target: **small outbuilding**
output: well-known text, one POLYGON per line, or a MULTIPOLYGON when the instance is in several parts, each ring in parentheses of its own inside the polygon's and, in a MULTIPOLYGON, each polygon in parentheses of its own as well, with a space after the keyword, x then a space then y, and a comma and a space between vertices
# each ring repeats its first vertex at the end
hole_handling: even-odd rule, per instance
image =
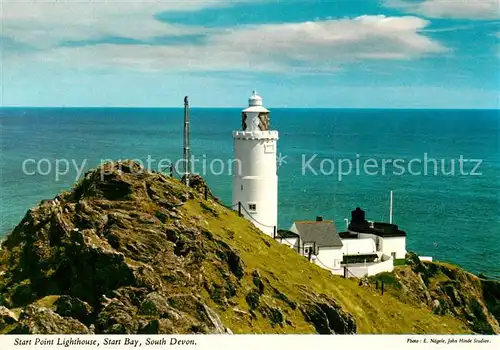
POLYGON ((377 222, 371 222, 366 220, 364 211, 358 207, 352 213, 351 220, 348 227, 349 234, 356 236, 360 239, 371 239, 375 243, 376 251, 381 252, 386 255, 390 256, 394 259, 404 259, 406 255, 406 232, 399 229, 397 225, 389 223, 377 222))
POLYGON ((335 273, 342 273, 342 265, 343 255, 342 250, 343 244, 337 232, 334 222, 329 220, 325 220, 321 217, 317 217, 314 221, 295 221, 288 232, 282 230, 278 232, 277 240, 287 245, 296 250, 300 254, 309 258, 314 263, 335 273))

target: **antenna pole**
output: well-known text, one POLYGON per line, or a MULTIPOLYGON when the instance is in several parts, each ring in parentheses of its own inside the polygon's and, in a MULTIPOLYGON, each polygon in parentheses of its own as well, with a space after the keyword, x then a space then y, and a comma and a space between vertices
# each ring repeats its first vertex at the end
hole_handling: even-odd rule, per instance
POLYGON ((390 194, 390 211, 389 216, 390 224, 394 223, 393 222, 393 192, 391 189, 390 194))
POLYGON ((349 260, 348 245, 346 247, 346 256, 347 254, 346 261, 346 278, 348 278, 349 274, 349 269, 348 271, 349 265, 349 260))
POLYGON ((189 105, 188 96, 185 96, 184 101, 184 167, 185 183, 189 188, 189 177, 191 168, 190 167, 190 126, 189 109, 189 105))

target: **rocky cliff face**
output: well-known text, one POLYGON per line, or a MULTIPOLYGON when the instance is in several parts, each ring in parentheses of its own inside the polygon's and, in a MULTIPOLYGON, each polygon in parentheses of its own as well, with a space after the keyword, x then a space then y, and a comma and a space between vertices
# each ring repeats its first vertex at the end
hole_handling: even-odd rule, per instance
MULTIPOLYGON (((235 249, 214 235, 202 216, 216 216, 223 209, 209 191, 205 201, 203 178, 195 177, 191 183, 194 189, 188 189, 176 180, 157 173, 145 173, 136 163, 126 162, 107 165, 86 174, 84 180, 72 190, 29 210, 24 219, 4 241, 1 252, 0 305, 4 305, 0 315, 0 330, 14 333, 232 333, 221 320, 217 311, 232 308, 240 318, 251 324, 257 319, 271 328, 294 327, 287 315, 288 310, 302 313, 304 321, 320 333, 355 333, 356 325, 354 319, 330 298, 307 289, 302 292, 309 297, 307 303, 290 300, 274 286, 268 278, 262 278, 258 270, 249 269, 235 249), (189 200, 201 206, 201 213, 190 212, 186 207, 189 200), (253 285, 247 288, 241 281, 246 274, 251 276, 253 285), (239 295, 244 299, 244 304, 236 300, 239 295)), ((263 239, 255 232, 256 239, 263 239)))
POLYGON ((473 331, 480 334, 500 334, 500 282, 481 278, 450 264, 435 262, 421 262, 416 254, 410 253, 407 257, 408 266, 398 268, 391 274, 383 274, 374 278, 389 282, 388 286, 391 293, 404 301, 427 307, 438 315, 452 315, 460 319, 473 331))
MULTIPOLYGON (((356 281, 335 276, 312 264, 289 248, 274 241, 236 213, 227 209, 208 191, 202 178, 193 178, 189 189, 179 181, 159 173, 147 173, 132 161, 104 165, 86 174, 84 179, 70 191, 59 194, 55 199, 42 202, 28 212, 22 221, 4 241, 0 251, 0 333, 231 333, 310 333, 333 334, 368 333, 468 333, 476 329, 454 313, 433 313, 427 302, 409 303, 387 293, 382 296, 371 288, 360 287, 356 281)), ((483 291, 492 297, 490 305, 498 301, 498 289, 482 284, 483 291)))

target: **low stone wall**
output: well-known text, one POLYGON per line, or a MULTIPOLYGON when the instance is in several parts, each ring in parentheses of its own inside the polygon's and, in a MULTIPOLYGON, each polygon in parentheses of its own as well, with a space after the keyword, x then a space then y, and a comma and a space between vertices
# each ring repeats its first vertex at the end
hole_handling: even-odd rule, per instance
MULTIPOLYGON (((372 276, 382 272, 392 272, 394 269, 393 257, 388 257, 390 258, 386 260, 381 262, 374 263, 360 264, 354 264, 347 267, 349 271, 349 277, 354 277, 361 278, 365 276, 365 275, 372 276)), ((383 258, 388 256, 384 255, 383 258)))

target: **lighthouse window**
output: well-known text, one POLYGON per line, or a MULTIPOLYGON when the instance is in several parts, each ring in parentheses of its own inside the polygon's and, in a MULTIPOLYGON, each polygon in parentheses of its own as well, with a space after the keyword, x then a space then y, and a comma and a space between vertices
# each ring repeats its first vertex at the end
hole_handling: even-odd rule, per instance
POLYGON ((256 204, 249 204, 249 210, 252 211, 256 211, 256 204))
POLYGON ((264 146, 264 152, 267 153, 274 153, 274 145, 272 144, 268 144, 264 146))

